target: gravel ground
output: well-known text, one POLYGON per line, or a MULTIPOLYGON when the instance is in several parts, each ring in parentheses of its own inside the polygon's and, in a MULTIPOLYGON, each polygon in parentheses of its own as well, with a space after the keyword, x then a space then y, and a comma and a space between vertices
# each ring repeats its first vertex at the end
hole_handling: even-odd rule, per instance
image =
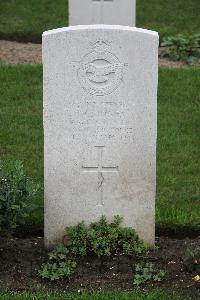
MULTIPOLYGON (((21 43, 10 41, 0 40, 0 61, 1 63, 12 64, 31 63, 29 64, 41 63, 42 61, 42 48, 41 44, 25 43, 21 43)), ((180 67, 187 67, 186 63, 180 62, 176 62, 165 59, 161 58, 163 59, 159 59, 159 65, 163 67, 179 68, 180 67)))

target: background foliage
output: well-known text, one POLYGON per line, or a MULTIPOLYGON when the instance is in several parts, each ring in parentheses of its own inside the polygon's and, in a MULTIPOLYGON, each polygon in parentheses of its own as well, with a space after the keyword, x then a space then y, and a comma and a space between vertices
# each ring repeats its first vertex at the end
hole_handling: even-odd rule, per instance
POLYGON ((0 233, 6 234, 10 234, 14 232, 17 226, 24 224, 36 207, 35 208, 34 202, 34 198, 39 188, 39 185, 34 184, 31 179, 27 177, 24 171, 23 165, 21 161, 16 161, 13 165, 5 166, 0 161, 0 233))

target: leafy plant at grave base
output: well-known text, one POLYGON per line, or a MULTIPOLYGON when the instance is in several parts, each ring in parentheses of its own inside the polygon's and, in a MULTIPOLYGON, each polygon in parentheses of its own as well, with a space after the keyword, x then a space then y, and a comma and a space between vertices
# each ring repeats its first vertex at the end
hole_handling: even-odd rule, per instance
POLYGON ((99 222, 94 223, 87 227, 84 222, 81 223, 76 226, 72 227, 67 227, 66 231, 68 239, 67 247, 72 254, 79 255, 86 255, 90 253, 94 253, 98 256, 110 256, 110 255, 118 252, 130 255, 133 254, 137 255, 140 254, 146 250, 144 243, 140 240, 134 229, 130 228, 121 227, 122 221, 123 223, 123 218, 119 216, 114 216, 114 219, 112 223, 108 223, 106 217, 102 216, 99 222))
POLYGON ((33 200, 39 188, 39 185, 33 183, 33 181, 26 176, 23 167, 23 163, 20 161, 16 161, 13 166, 6 167, 0 163, 0 233, 9 234, 13 232, 19 224, 24 224, 26 220, 30 213, 37 207, 33 204, 33 200))
POLYGON ((190 272, 196 272, 200 273, 200 246, 199 248, 192 250, 189 249, 186 253, 185 257, 184 258, 184 265, 186 270, 190 272))
POLYGON ((43 264, 41 270, 39 270, 39 275, 44 279, 50 279, 51 281, 58 280, 71 277, 76 267, 76 262, 68 260, 67 262, 51 263, 49 263, 43 264))
POLYGON ((67 260, 67 255, 69 251, 65 246, 61 245, 60 245, 52 251, 48 253, 48 257, 49 261, 41 266, 41 268, 39 271, 39 275, 44 279, 50 279, 51 281, 58 280, 71 277, 74 273, 77 264, 73 261, 69 260, 67 260))
POLYGON ((82 222, 75 226, 69 227, 66 228, 67 236, 68 240, 67 245, 66 245, 71 253, 81 255, 87 255, 88 251, 89 253, 88 242, 88 227, 84 224, 86 223, 82 222))
POLYGON ((159 270, 158 272, 155 268, 153 263, 139 262, 141 263, 136 264, 136 268, 135 266, 136 275, 135 273, 133 284, 138 286, 145 283, 149 281, 154 282, 158 282, 162 281, 162 280, 165 275, 166 274, 164 270, 159 270))
POLYGON ((179 34, 175 36, 171 36, 163 38, 163 40, 161 43, 161 47, 167 47, 167 50, 163 50, 161 53, 161 57, 168 57, 173 60, 178 61, 182 60, 189 64, 193 64, 197 63, 197 62, 200 57, 200 33, 196 34, 190 35, 179 34))
POLYGON ((63 245, 58 245, 54 250, 48 253, 48 256, 49 260, 63 260, 67 258, 67 254, 69 254, 69 250, 63 245))

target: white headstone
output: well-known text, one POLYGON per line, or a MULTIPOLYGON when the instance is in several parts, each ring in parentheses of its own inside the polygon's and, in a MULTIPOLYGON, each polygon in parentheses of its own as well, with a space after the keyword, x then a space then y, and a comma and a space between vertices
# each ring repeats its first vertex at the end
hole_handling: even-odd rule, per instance
POLYGON ((67 226, 75 225, 82 221, 89 223, 96 221, 103 215, 107 216, 110 221, 114 215, 120 215, 124 217, 124 225, 134 227, 142 239, 150 245, 154 245, 155 229, 154 211, 156 182, 157 88, 158 48, 158 36, 155 32, 129 27, 105 25, 92 25, 70 27, 48 31, 43 34, 44 93, 45 184, 45 241, 47 248, 61 241, 67 226))
POLYGON ((101 24, 122 25, 131 26, 135 26, 136 20, 135 22, 136 16, 136 0, 69 0, 69 25, 80 25, 101 24))

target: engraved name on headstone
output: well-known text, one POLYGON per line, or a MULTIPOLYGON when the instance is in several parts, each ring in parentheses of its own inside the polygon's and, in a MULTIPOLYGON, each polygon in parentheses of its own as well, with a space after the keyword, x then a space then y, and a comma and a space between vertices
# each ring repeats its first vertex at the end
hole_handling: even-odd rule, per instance
POLYGON ((82 221, 89 223, 96 221, 103 215, 107 216, 111 221, 114 215, 120 215, 124 217, 124 225, 135 228, 141 238, 149 244, 153 246, 155 235, 155 224, 154 215, 156 179, 156 137, 157 131, 156 124, 157 108, 158 36, 155 32, 129 27, 105 25, 92 25, 63 28, 45 32, 43 36, 44 94, 44 105, 45 175, 45 243, 48 247, 60 242, 65 232, 65 227, 74 225, 82 221))
POLYGON ((80 25, 101 24, 122 25, 131 26, 135 26, 136 6, 136 0, 69 0, 69 25, 80 25))

